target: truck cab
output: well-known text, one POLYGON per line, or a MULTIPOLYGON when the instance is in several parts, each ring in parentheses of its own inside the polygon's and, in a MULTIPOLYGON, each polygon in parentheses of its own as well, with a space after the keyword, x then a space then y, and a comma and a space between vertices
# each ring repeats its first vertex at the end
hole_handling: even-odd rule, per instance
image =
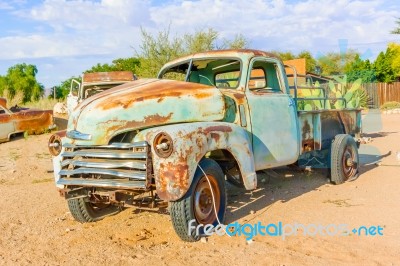
POLYGON ((55 179, 61 195, 66 198, 72 214, 80 223, 99 220, 106 209, 111 213, 117 212, 118 207, 132 205, 144 195, 150 195, 153 202, 160 200, 170 203, 170 210, 173 226, 178 235, 185 241, 197 241, 204 232, 191 230, 189 225, 210 224, 216 225, 224 221, 227 202, 225 182, 229 181, 250 190, 257 188, 257 171, 292 164, 308 166, 326 167, 330 169, 332 182, 338 184, 358 176, 358 153, 355 139, 361 128, 361 108, 335 108, 337 102, 347 102, 344 97, 331 97, 331 88, 308 82, 310 77, 299 77, 295 69, 284 65, 276 55, 256 50, 224 50, 193 54, 167 63, 159 72, 157 79, 143 79, 119 86, 112 90, 100 93, 84 101, 71 114, 66 135, 62 140, 62 149, 60 154, 54 158, 55 179), (303 91, 313 91, 309 95, 303 91))

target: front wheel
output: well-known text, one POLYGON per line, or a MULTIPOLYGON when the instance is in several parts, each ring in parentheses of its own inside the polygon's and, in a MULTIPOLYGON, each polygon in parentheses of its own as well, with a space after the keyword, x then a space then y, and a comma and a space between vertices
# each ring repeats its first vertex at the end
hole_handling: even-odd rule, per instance
POLYGON ((359 157, 358 152, 357 145, 353 138, 349 135, 345 134, 340 134, 335 136, 331 148, 331 181, 335 184, 340 184, 352 179, 355 179, 358 175, 359 157))
POLYGON ((75 220, 82 223, 93 222, 103 219, 104 217, 112 215, 120 212, 120 207, 107 204, 99 203, 95 204, 90 202, 85 201, 84 198, 74 198, 76 199, 71 199, 67 200, 69 209, 71 213, 75 220))
POLYGON ((214 227, 220 223, 224 222, 225 215, 227 204, 227 197, 225 185, 224 175, 221 168, 214 160, 208 159, 203 159, 199 164, 199 166, 196 171, 190 188, 184 197, 177 201, 171 203, 171 217, 173 226, 176 232, 181 239, 188 242, 198 241, 204 233, 204 226, 211 223, 214 227), (197 231, 196 229, 198 225, 202 225, 197 231))

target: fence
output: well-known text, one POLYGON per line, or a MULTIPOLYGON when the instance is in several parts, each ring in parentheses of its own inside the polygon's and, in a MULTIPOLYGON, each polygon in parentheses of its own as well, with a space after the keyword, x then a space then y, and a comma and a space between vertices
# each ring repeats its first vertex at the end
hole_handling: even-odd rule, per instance
POLYGON ((395 82, 391 83, 373 83, 363 84, 362 86, 366 91, 370 99, 369 102, 369 108, 379 108, 383 103, 391 101, 395 101, 400 102, 400 82, 395 82))

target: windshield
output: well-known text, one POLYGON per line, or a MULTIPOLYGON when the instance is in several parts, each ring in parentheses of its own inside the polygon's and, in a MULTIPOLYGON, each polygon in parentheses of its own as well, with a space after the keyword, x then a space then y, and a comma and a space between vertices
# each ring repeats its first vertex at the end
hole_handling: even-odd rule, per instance
POLYGON ((166 79, 170 79, 180 81, 184 81, 203 84, 213 86, 220 88, 238 88, 239 83, 241 68, 240 60, 236 59, 229 59, 225 58, 223 59, 196 59, 176 65, 164 70, 160 73, 159 78, 166 79))

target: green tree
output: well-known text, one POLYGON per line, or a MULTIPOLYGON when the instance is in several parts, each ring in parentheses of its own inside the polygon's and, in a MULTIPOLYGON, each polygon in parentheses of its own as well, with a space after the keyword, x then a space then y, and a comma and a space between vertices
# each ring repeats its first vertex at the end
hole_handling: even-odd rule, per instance
POLYGON ((347 76, 347 81, 349 82, 353 82, 359 79, 364 83, 368 83, 373 82, 376 80, 375 72, 369 60, 362 60, 360 56, 357 54, 354 60, 354 61, 348 63, 345 67, 345 72, 347 76))
POLYGON ((203 31, 199 31, 194 34, 188 34, 188 33, 183 36, 183 41, 182 45, 183 53, 195 53, 207 51, 216 49, 216 42, 218 38, 218 32, 210 28, 208 29, 203 31))
POLYGON ((5 76, 1 77, 0 82, 0 94, 3 95, 7 90, 8 98, 13 99, 17 93, 22 93, 22 104, 31 101, 37 101, 44 93, 44 89, 43 85, 39 83, 36 79, 36 75, 38 71, 35 65, 27 64, 23 63, 21 64, 17 64, 9 68, 5 76))
POLYGON ((61 85, 57 86, 55 86, 52 88, 51 89, 50 96, 49 94, 48 98, 53 98, 54 96, 54 90, 56 90, 56 99, 60 99, 64 100, 66 98, 70 91, 72 82, 73 79, 77 80, 80 84, 81 80, 81 77, 72 77, 62 82, 61 85))
POLYGON ((288 51, 284 52, 278 51, 272 51, 271 53, 275 54, 280 57, 280 58, 282 61, 287 60, 292 60, 296 58, 296 57, 292 52, 288 51))
POLYGON ((130 58, 119 58, 112 61, 112 64, 102 64, 98 63, 90 69, 83 72, 87 73, 100 72, 121 71, 131 71, 135 73, 140 63, 139 59, 132 57, 128 57, 130 58))
POLYGON ((222 49, 228 48, 231 49, 241 49, 246 48, 249 46, 250 42, 241 34, 237 34, 232 40, 228 39, 224 39, 223 42, 222 49))
POLYGON ((380 52, 380 53, 374 63, 374 67, 377 79, 377 81, 382 82, 391 82, 395 80, 395 75, 392 67, 393 53, 388 47, 386 51, 387 52, 380 52))
POLYGON ((314 74, 317 65, 317 61, 316 60, 311 54, 309 51, 302 51, 295 57, 298 58, 305 58, 306 60, 306 71, 309 72, 313 72, 314 74))
POLYGON ((394 43, 389 43, 388 47, 392 54, 392 60, 391 65, 395 78, 399 79, 400 77, 400 44, 394 43))
POLYGON ((192 34, 186 34, 181 38, 176 36, 171 38, 170 33, 170 28, 165 29, 153 35, 142 28, 142 42, 140 46, 140 51, 136 53, 140 61, 140 66, 136 72, 139 77, 155 77, 163 65, 168 62, 179 57, 193 53, 194 53, 217 49, 227 49, 231 48, 238 49, 247 47, 248 41, 241 35, 236 35, 232 40, 228 39, 224 39, 220 40, 218 32, 212 29, 200 30, 192 34))
POLYGON ((317 64, 321 67, 322 71, 322 75, 330 76, 331 75, 337 75, 344 74, 345 72, 345 66, 354 60, 357 54, 359 54, 354 50, 350 49, 345 53, 341 53, 331 52, 317 58, 317 64))
POLYGON ((390 32, 393 34, 400 34, 400 18, 397 18, 396 23, 398 25, 395 29, 390 32))

